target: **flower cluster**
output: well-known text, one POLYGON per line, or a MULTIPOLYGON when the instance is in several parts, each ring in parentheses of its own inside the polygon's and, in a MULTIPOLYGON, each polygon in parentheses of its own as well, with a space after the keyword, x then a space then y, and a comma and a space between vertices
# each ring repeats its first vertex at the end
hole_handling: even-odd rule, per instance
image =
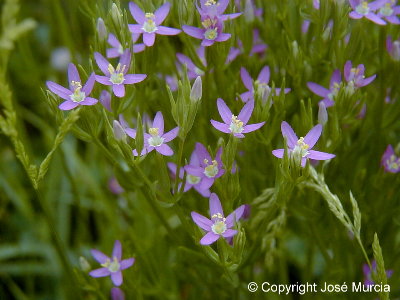
POLYGON ((231 34, 223 32, 224 26, 224 21, 235 18, 241 15, 241 13, 231 14, 224 14, 226 9, 229 4, 229 0, 222 0, 218 1, 212 0, 200 0, 200 6, 197 7, 201 20, 202 28, 195 27, 186 25, 182 26, 183 31, 187 34, 195 38, 202 40, 201 46, 212 46, 216 42, 223 42, 227 40, 231 37, 231 34))
POLYGON ((360 19, 364 17, 379 25, 386 25, 385 19, 388 23, 396 24, 400 24, 400 21, 397 15, 400 14, 400 6, 397 6, 397 0, 377 0, 370 2, 363 0, 349 0, 351 8, 354 10, 349 13, 350 17, 354 19, 360 19))

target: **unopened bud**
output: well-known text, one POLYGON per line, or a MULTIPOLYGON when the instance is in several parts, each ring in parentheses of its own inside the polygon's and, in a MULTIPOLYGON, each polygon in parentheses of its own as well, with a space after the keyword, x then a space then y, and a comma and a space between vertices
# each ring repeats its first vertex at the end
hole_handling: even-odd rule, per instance
POLYGON ((126 141, 126 135, 125 131, 121 125, 117 120, 114 120, 113 123, 113 129, 114 135, 116 140, 121 141, 126 141))
POLYGON ((80 267, 83 272, 87 272, 92 269, 91 268, 91 267, 87 260, 83 257, 81 257, 83 256, 79 257, 79 261, 80 267))
POLYGON ((194 102, 195 102, 199 101, 202 97, 202 81, 200 76, 198 76, 195 81, 191 89, 190 95, 190 99, 194 102))
POLYGON ((299 53, 299 49, 297 41, 293 41, 292 44, 292 52, 294 57, 297 58, 297 57, 299 53))
POLYGON ((111 16, 113 20, 113 21, 116 25, 121 26, 122 24, 122 14, 119 8, 118 7, 115 3, 113 3, 111 9, 111 16))
POLYGON ((251 22, 254 21, 255 15, 254 9, 253 5, 252 0, 246 0, 245 4, 244 15, 245 19, 247 22, 251 22))
POLYGON ((328 119, 328 115, 326 107, 324 103, 324 102, 321 101, 319 104, 318 117, 318 121, 321 125, 325 125, 328 119))
POLYGON ((107 29, 104 22, 102 18, 98 18, 97 21, 97 30, 98 36, 101 41, 105 40, 107 37, 107 29))

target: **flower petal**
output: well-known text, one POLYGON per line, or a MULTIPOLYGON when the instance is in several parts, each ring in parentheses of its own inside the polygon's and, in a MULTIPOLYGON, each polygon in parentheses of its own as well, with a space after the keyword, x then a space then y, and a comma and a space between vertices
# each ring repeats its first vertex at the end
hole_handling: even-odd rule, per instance
POLYGON ((283 137, 286 137, 287 141, 287 146, 288 144, 289 148, 293 148, 296 146, 298 139, 297 135, 295 133, 290 125, 285 121, 284 120, 281 124, 281 130, 283 137))
POLYGON ((237 234, 238 231, 236 230, 230 229, 228 229, 221 235, 225 238, 233 237, 233 236, 237 234))
POLYGON ((142 25, 136 24, 128 24, 128 28, 131 33, 134 34, 140 34, 144 33, 144 30, 142 29, 142 25))
POLYGON ((96 76, 94 72, 89 76, 89 77, 87 81, 83 87, 82 90, 85 94, 86 96, 90 95, 91 92, 93 88, 94 84, 96 80, 96 76))
POLYGON ((111 86, 109 85, 113 85, 112 84, 109 77, 106 76, 96 75, 95 76, 96 81, 104 85, 111 86))
POLYGON ((222 206, 220 201, 218 197, 215 193, 212 193, 209 199, 210 216, 212 220, 212 216, 220 213, 223 217, 224 216, 222 206))
POLYGON ((167 2, 160 7, 154 12, 155 18, 155 23, 156 25, 160 25, 165 19, 168 15, 170 10, 170 3, 167 2))
POLYGON ((155 40, 155 36, 156 34, 154 32, 150 33, 144 32, 143 35, 143 41, 146 46, 150 47, 154 45, 155 40))
POLYGON ((268 84, 268 83, 270 79, 270 71, 269 66, 265 66, 260 72, 258 78, 257 78, 259 82, 268 84))
POLYGON ((183 25, 182 28, 183 31, 188 35, 198 39, 203 39, 204 35, 204 33, 202 29, 196 27, 185 25, 183 25))
POLYGON ((262 127, 265 123, 266 122, 261 122, 259 123, 251 124, 244 126, 242 133, 247 133, 257 130, 262 127))
POLYGON ((109 257, 105 255, 105 254, 100 251, 96 249, 92 249, 91 252, 91 253, 95 260, 101 264, 105 263, 109 258, 109 257))
POLYGON ((94 54, 95 60, 98 66, 105 75, 108 76, 110 75, 108 68, 110 64, 99 52, 95 52, 94 54))
POLYGON ((180 33, 182 31, 179 29, 163 26, 158 26, 156 33, 162 35, 176 35, 180 33))
POLYGON ((238 116, 238 119, 243 122, 244 125, 246 125, 249 120, 254 109, 254 100, 252 99, 245 104, 238 116))
POLYGON ((99 277, 103 277, 108 276, 112 273, 106 268, 98 268, 100 269, 96 269, 90 272, 89 275, 96 278, 99 277))
POLYGON ((65 101, 59 105, 59 109, 62 110, 70 110, 78 106, 80 104, 75 102, 74 102, 70 100, 67 100, 65 101))
POLYGON ((137 23, 142 24, 146 21, 145 14, 140 8, 138 5, 133 2, 130 2, 129 5, 129 9, 131 13, 133 18, 134 18, 137 23))
POLYGON ((195 223, 201 228, 206 231, 211 231, 211 227, 213 224, 213 222, 209 219, 195 212, 191 212, 191 215, 194 222, 195 223))
POLYGON ((223 42, 228 40, 229 38, 230 40, 231 34, 227 33, 220 33, 215 40, 215 41, 219 42, 223 42))
POLYGON ((68 78, 71 91, 72 90, 74 89, 73 85, 70 83, 73 81, 77 82, 81 82, 81 80, 78 71, 76 67, 73 63, 69 63, 68 68, 68 78))
POLYGON ((230 128, 229 130, 229 125, 214 120, 210 120, 210 121, 213 126, 213 127, 222 132, 227 133, 231 133, 230 128))
POLYGON ((166 133, 162 136, 164 139, 164 143, 168 142, 176 138, 179 132, 179 127, 175 127, 175 128, 166 133))
POLYGON ((112 272, 111 275, 111 279, 115 286, 120 286, 123 282, 122 272, 120 271, 116 272, 112 272))
POLYGON ((325 88, 320 85, 313 82, 307 82, 307 85, 310 90, 317 95, 323 97, 327 97, 327 96, 330 92, 329 90, 325 88))
POLYGON ((208 232, 200 241, 200 244, 203 245, 209 245, 213 243, 220 238, 220 235, 218 235, 212 232, 208 232))
POLYGON ((243 214, 245 211, 246 206, 244 205, 242 205, 239 207, 226 217, 226 224, 228 228, 231 228, 236 222, 240 220, 243 215, 243 214))
POLYGON ((217 107, 220 115, 225 124, 230 124, 231 122, 232 117, 232 113, 231 111, 226 104, 223 99, 219 98, 217 100, 217 107))
POLYGON ((129 49, 126 49, 121 56, 119 62, 122 67, 125 66, 124 71, 123 73, 126 74, 130 66, 131 58, 131 54, 129 49))
POLYGON ((162 136, 164 132, 164 121, 163 116, 161 111, 158 111, 154 119, 152 127, 154 128, 158 128, 159 130, 159 135, 162 136))
POLYGON ((66 100, 68 100, 71 98, 69 97, 72 93, 72 92, 64 87, 56 83, 51 81, 47 81, 46 84, 49 90, 60 97, 66 100))
POLYGON ((86 97, 85 100, 84 100, 79 103, 80 105, 84 105, 88 106, 96 104, 98 101, 97 99, 90 97, 86 97))
POLYGON ((115 257, 120 261, 122 257, 122 248, 121 244, 119 240, 116 240, 114 244, 113 253, 112 251, 112 255, 113 259, 115 257))
POLYGON ((174 153, 172 149, 166 144, 162 144, 161 146, 155 148, 157 152, 158 152, 165 156, 172 156, 174 153))
POLYGON ((130 267, 134 264, 135 260, 135 258, 131 258, 123 260, 120 263, 120 269, 122 270, 126 269, 130 267))
POLYGON ((203 177, 204 175, 204 169, 200 167, 196 166, 188 165, 184 167, 185 170, 188 174, 199 177, 203 177))
POLYGON ((314 160, 326 160, 334 158, 336 155, 328 153, 313 150, 309 150, 309 153, 307 157, 314 160))
POLYGON ((284 149, 275 149, 277 150, 273 150, 272 153, 275 157, 279 158, 283 158, 284 154, 284 149))
POLYGON ((241 67, 240 74, 242 81, 246 88, 251 91, 253 90, 253 80, 247 70, 243 67, 241 67))
POLYGON ((200 143, 196 143, 195 148, 195 152, 197 155, 200 162, 200 165, 205 166, 207 165, 202 162, 205 160, 207 160, 210 164, 212 160, 212 159, 209 153, 203 144, 200 143))
POLYGON ((125 88, 123 84, 113 84, 112 89, 113 87, 113 92, 115 96, 121 98, 125 96, 125 88))
POLYGON ((126 84, 133 84, 138 83, 142 81, 147 78, 147 75, 145 74, 126 74, 124 77, 125 79, 123 83, 126 84))
POLYGON ((318 124, 311 129, 304 138, 304 142, 308 145, 309 145, 309 149, 312 149, 319 139, 322 132, 322 125, 320 124, 318 124))
POLYGON ((330 89, 332 89, 334 87, 335 83, 340 84, 341 80, 341 73, 339 69, 335 69, 333 73, 332 74, 330 81, 330 89))

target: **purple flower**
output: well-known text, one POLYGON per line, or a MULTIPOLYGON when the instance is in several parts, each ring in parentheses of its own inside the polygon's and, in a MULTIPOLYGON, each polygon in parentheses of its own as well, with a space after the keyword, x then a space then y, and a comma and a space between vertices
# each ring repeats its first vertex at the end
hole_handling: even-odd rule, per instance
MULTIPOLYGON (((283 121, 281 124, 281 130, 283 137, 287 138, 288 154, 290 157, 301 158, 301 166, 304 167, 306 163, 307 158, 314 160, 326 160, 331 159, 336 156, 333 154, 311 150, 317 142, 321 134, 322 130, 322 125, 320 124, 317 125, 310 130, 304 138, 302 137, 299 139, 291 127, 287 122, 283 121)), ((284 149, 272 150, 272 154, 276 157, 283 158, 284 154, 284 149)))
POLYGON ((367 1, 361 0, 349 0, 351 7, 354 10, 349 13, 350 17, 354 19, 360 19, 364 17, 372 21, 377 24, 381 25, 385 25, 387 23, 378 16, 373 12, 379 9, 385 4, 387 0, 378 0, 368 3, 367 1))
MULTIPOLYGON (((124 49, 121 44, 116 37, 116 36, 110 33, 107 42, 113 47, 108 49, 107 48, 106 54, 107 58, 114 58, 119 57, 124 53, 124 49)), ((137 53, 141 52, 145 50, 145 45, 143 44, 134 44, 133 47, 133 53, 137 53)), ((135 43, 139 37, 141 35, 137 34, 132 34, 133 43, 135 43)))
POLYGON ((329 89, 324 88, 320 85, 313 82, 308 82, 307 85, 310 90, 317 95, 323 97, 324 99, 320 101, 324 103, 326 107, 330 107, 334 105, 334 99, 337 95, 339 91, 340 87, 341 79, 341 75, 340 70, 336 69, 332 74, 330 81, 329 89))
MULTIPOLYGON (((198 76, 202 76, 206 73, 202 69, 196 66, 190 58, 185 55, 181 53, 177 53, 176 55, 178 60, 182 65, 186 65, 189 79, 191 80, 197 78, 198 76)), ((203 49, 197 51, 199 58, 206 67, 208 65, 207 64, 204 56, 200 56, 199 54, 204 54, 204 47, 201 46, 199 47, 203 49)))
MULTIPOLYGON (((240 74, 243 83, 248 90, 247 92, 241 94, 241 98, 243 102, 247 102, 250 99, 254 99, 255 94, 258 93, 264 101, 262 102, 266 102, 271 92, 271 89, 268 84, 270 79, 270 70, 268 66, 265 66, 260 72, 256 81, 255 82, 256 90, 254 89, 253 84, 253 80, 246 69, 242 66, 240 74)), ((275 88, 276 95, 280 94, 281 90, 280 88, 275 88)), ((285 88, 284 91, 285 94, 289 93, 291 89, 289 88, 285 88)))
MULTIPOLYGON (((164 121, 162 113, 158 111, 153 121, 152 127, 147 131, 150 133, 144 133, 144 147, 141 153, 141 156, 151 152, 151 151, 155 150, 163 155, 168 156, 173 155, 173 151, 166 143, 171 141, 171 140, 175 139, 179 131, 179 127, 176 127, 170 131, 164 134, 164 121)), ((138 156, 137 150, 134 148, 133 153, 134 156, 138 156)))
MULTIPOLYGON (((364 264, 363 266, 364 280, 364 285, 369 286, 369 285, 373 285, 375 284, 372 278, 372 274, 377 272, 377 264, 375 260, 373 260, 371 265, 372 269, 372 271, 368 264, 364 264)), ((393 272, 393 270, 387 270, 386 273, 387 278, 389 278, 392 276, 393 272)))
POLYGON ((125 298, 124 294, 122 290, 116 287, 115 287, 111 289, 111 296, 112 300, 124 300, 125 298))
POLYGON ((130 66, 131 58, 131 54, 128 48, 121 56, 118 64, 115 69, 100 53, 96 52, 94 54, 96 62, 101 70, 106 76, 96 75, 96 81, 104 85, 112 86, 113 91, 114 95, 120 98, 125 96, 125 84, 134 84, 142 81, 148 76, 145 74, 127 74, 128 70, 130 66))
POLYGON ((218 1, 214 0, 200 0, 200 7, 197 7, 198 11, 199 12, 201 16, 205 16, 216 17, 223 21, 230 19, 233 19, 238 17, 243 13, 239 13, 229 14, 223 15, 226 9, 229 4, 229 0, 222 0, 218 1))
POLYGON ((197 177, 196 181, 198 181, 200 190, 205 191, 209 189, 213 184, 216 178, 220 177, 226 172, 222 167, 223 165, 221 159, 222 151, 222 147, 218 149, 215 159, 212 159, 211 156, 205 147, 200 143, 196 143, 195 149, 194 151, 196 154, 197 159, 184 167, 185 171, 190 175, 194 177, 197 177))
POLYGON ((247 125, 253 111, 254 107, 254 100, 248 101, 244 106, 238 116, 233 115, 231 111, 227 106, 223 99, 219 98, 217 100, 217 105, 219 113, 224 123, 219 122, 211 119, 211 124, 218 130, 225 133, 229 133, 233 135, 238 138, 245 138, 244 134, 254 131, 262 127, 266 123, 264 122, 247 125))
POLYGON ((313 7, 318 10, 320 9, 320 0, 313 0, 313 7))
POLYGON ((102 91, 99 98, 100 102, 103 106, 105 108, 109 111, 112 112, 111 103, 111 95, 108 91, 104 90, 102 90, 102 91))
POLYGON ((268 46, 262 41, 260 37, 259 31, 258 29, 254 29, 253 32, 253 46, 251 50, 249 55, 250 57, 256 54, 262 55, 266 53, 265 52, 268 46))
POLYGON ((392 59, 396 61, 400 61, 400 40, 398 39, 393 42, 391 36, 388 36, 386 42, 386 47, 388 52, 392 59))
POLYGON ((397 15, 400 14, 400 6, 397 6, 397 0, 387 0, 387 2, 382 6, 381 7, 378 12, 378 16, 385 19, 389 22, 393 24, 400 24, 400 21, 397 15))
POLYGON ((153 13, 145 13, 140 9, 138 5, 133 2, 129 2, 129 8, 131 13, 133 17, 138 24, 129 24, 128 26, 130 31, 135 34, 143 34, 143 41, 145 45, 149 47, 153 46, 155 39, 156 34, 163 35, 175 35, 180 34, 181 30, 160 25, 165 19, 169 13, 170 9, 170 3, 167 2, 160 7, 153 13))
MULTIPOLYGON (((200 176, 195 176, 187 173, 185 186, 184 188, 184 192, 186 192, 193 188, 198 192, 204 197, 209 197, 211 193, 209 189, 210 188, 204 188, 202 185, 202 179, 204 179, 200 176)), ((192 154, 190 160, 190 164, 188 165, 195 167, 200 167, 201 165, 199 158, 197 154, 196 149, 192 154)), ((168 163, 168 167, 173 175, 176 177, 176 172, 177 168, 176 164, 172 163, 168 163)), ((184 173, 185 169, 184 168, 180 168, 179 174, 179 178, 183 179, 184 177, 184 173)), ((179 188, 180 190, 181 185, 180 183, 179 188)))
POLYGON ((95 74, 93 73, 90 75, 86 83, 82 88, 81 80, 79 74, 75 65, 71 63, 68 66, 68 73, 69 89, 63 87, 56 83, 51 81, 47 81, 46 84, 50 91, 54 93, 66 101, 65 101, 58 106, 62 110, 70 110, 80 105, 92 105, 97 104, 98 100, 88 96, 91 92, 93 88, 95 81, 95 74))
POLYGON ((237 58, 237 56, 244 53, 244 49, 243 44, 238 38, 237 43, 237 47, 231 47, 228 54, 225 64, 229 64, 230 63, 237 58))
POLYGON ((134 264, 135 260, 134 258, 130 258, 122 260, 122 249, 120 241, 116 239, 114 246, 111 258, 107 256, 99 250, 93 249, 92 248, 91 252, 96 261, 97 261, 101 264, 102 268, 97 269, 90 272, 89 275, 96 278, 99 277, 111 276, 111 279, 115 286, 120 286, 123 281, 122 273, 121 271, 130 267, 134 264))
POLYGON ((118 195, 124 192, 124 190, 120 185, 118 181, 115 177, 113 177, 109 179, 108 183, 108 187, 111 192, 116 195, 118 195))
POLYGON ((371 76, 367 78, 364 77, 365 68, 363 64, 360 64, 355 68, 352 67, 352 63, 350 60, 345 63, 344 70, 344 75, 345 79, 347 82, 350 89, 354 87, 355 88, 359 88, 365 86, 369 84, 376 78, 376 74, 371 76))
POLYGON ((195 38, 202 40, 201 46, 210 46, 214 44, 214 42, 223 42, 227 40, 231 37, 231 34, 223 33, 223 24, 222 20, 217 17, 213 17, 206 15, 201 18, 203 28, 199 28, 191 26, 185 25, 182 26, 183 31, 187 34, 195 38))
POLYGON ((237 234, 237 230, 231 229, 235 224, 243 215, 245 211, 245 205, 240 206, 233 212, 225 218, 224 215, 220 200, 216 194, 212 193, 209 199, 210 215, 211 218, 209 219, 193 211, 191 214, 193 220, 199 227, 207 232, 200 241, 200 245, 209 245, 213 243, 218 240, 221 236, 225 238, 230 238, 237 234))
POLYGON ((386 172, 395 173, 396 173, 400 172, 400 157, 396 156, 393 148, 392 145, 388 145, 383 155, 381 160, 381 164, 384 168, 386 172))

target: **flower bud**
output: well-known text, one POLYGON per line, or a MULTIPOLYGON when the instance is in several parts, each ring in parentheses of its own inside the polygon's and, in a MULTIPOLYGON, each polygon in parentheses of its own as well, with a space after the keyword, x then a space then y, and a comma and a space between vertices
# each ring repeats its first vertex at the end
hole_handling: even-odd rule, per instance
POLYGON ((102 18, 98 18, 97 21, 97 30, 98 36, 101 41, 104 41, 107 37, 107 29, 104 22, 102 18))
POLYGON ((116 140, 121 141, 127 142, 126 141, 126 135, 125 131, 121 125, 117 120, 114 120, 113 123, 113 129, 114 135, 116 140))
POLYGON ((111 9, 111 16, 113 21, 115 25, 122 26, 122 14, 120 10, 116 4, 114 3, 113 2, 111 9))
POLYGON ((191 89, 190 96, 191 101, 195 102, 199 101, 202 97, 202 81, 200 76, 198 76, 195 81, 191 89))
POLYGON ((321 125, 325 125, 328 119, 328 115, 326 107, 324 103, 324 102, 321 101, 319 104, 318 117, 318 121, 321 125))
POLYGON ((79 261, 80 267, 83 272, 87 272, 91 270, 91 267, 87 260, 83 257, 81 257, 83 256, 79 257, 79 261))

